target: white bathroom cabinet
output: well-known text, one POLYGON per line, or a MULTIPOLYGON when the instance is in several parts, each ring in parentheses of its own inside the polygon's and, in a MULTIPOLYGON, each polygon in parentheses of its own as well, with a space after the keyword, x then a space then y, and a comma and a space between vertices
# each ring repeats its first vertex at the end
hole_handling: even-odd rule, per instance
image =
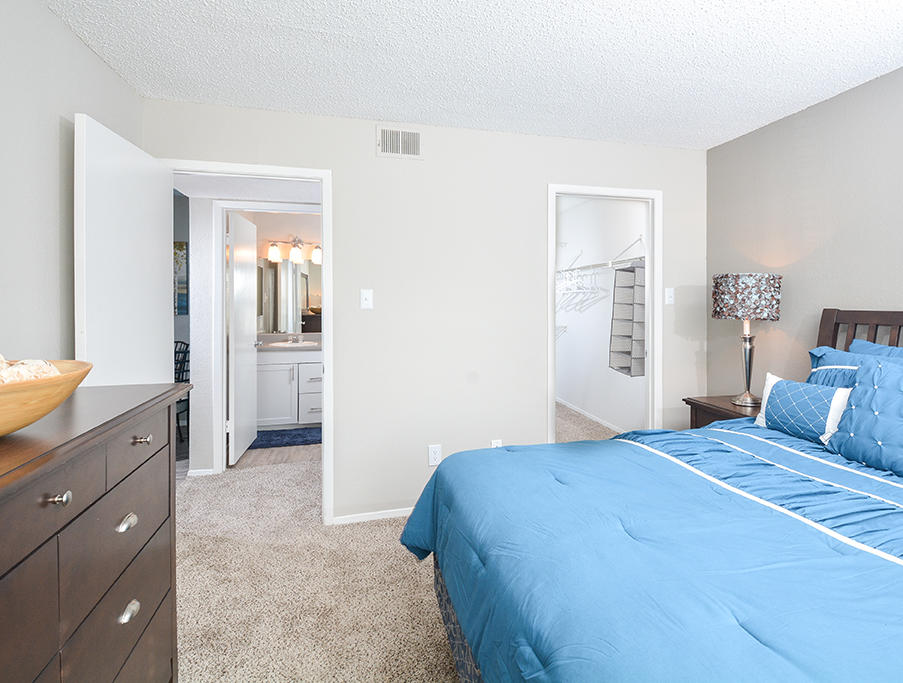
POLYGON ((298 423, 298 396, 299 376, 297 364, 280 364, 258 365, 258 426, 267 426, 298 423))
POLYGON ((310 352, 263 352, 258 354, 258 426, 266 426, 321 423, 323 406, 322 398, 323 366, 320 351, 310 352))

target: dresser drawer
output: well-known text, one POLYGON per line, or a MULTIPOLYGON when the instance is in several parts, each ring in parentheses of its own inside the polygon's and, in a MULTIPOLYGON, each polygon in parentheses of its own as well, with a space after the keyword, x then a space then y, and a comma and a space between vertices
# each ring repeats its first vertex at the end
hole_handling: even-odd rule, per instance
POLYGON ((169 443, 169 409, 164 409, 148 417, 132 423, 126 428, 117 433, 107 444, 106 485, 109 490, 127 476, 152 455, 169 443))
POLYGON ((322 422, 322 394, 299 394, 299 405, 298 424, 304 424, 322 422))
POLYGON ((69 463, 30 484, 12 498, 0 504, 0 520, 15 520, 15 524, 4 524, 0 546, 0 576, 32 550, 53 535, 103 494, 105 487, 105 456, 103 446, 71 459, 69 463), (48 502, 52 497, 63 496, 68 493, 69 502, 56 504, 48 502))
POLYGON ((57 651, 56 628, 58 609, 58 600, 55 588, 57 580, 57 544, 55 538, 47 542, 0 581, 0 678, 5 681, 31 681, 40 674, 57 651))
POLYGON ((168 519, 159 529, 88 616, 62 650, 62 682, 94 681, 101 683, 112 681, 132 650, 170 587, 170 522, 168 519))
POLYGON ((116 679, 116 683, 166 683, 172 678, 172 637, 173 615, 173 593, 171 589, 146 629, 116 679))
POLYGON ((44 669, 34 681, 33 683, 60 683, 61 679, 60 656, 58 652, 48 665, 44 669))
POLYGON ((321 393, 323 378, 322 363, 303 363, 299 365, 299 393, 321 393))
POLYGON ((60 643, 64 642, 169 514, 169 449, 164 449, 122 481, 59 534, 60 601, 60 643))

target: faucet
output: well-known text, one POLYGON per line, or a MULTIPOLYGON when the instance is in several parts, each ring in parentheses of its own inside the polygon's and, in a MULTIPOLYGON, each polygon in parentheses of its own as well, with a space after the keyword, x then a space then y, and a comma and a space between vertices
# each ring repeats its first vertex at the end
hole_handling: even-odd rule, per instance
POLYGON ((291 335, 290 338, 290 342, 293 343, 299 343, 300 341, 298 335, 291 335))

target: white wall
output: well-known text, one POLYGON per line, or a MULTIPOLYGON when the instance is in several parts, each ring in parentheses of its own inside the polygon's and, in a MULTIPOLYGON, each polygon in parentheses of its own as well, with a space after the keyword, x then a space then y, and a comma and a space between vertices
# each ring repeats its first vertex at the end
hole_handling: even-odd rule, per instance
MULTIPOLYGON (((809 365, 807 350, 814 347, 822 308, 903 310, 903 273, 899 264, 903 248, 903 183, 900 165, 903 149, 903 70, 896 71, 709 151, 708 272, 763 271, 784 274, 781 320, 773 323, 753 322, 753 334, 757 334, 753 390, 760 394, 766 370, 789 378, 804 379, 809 365)), ((709 349, 708 370, 710 391, 734 394, 742 390, 739 342, 740 321, 710 320, 708 326, 709 349)))
POLYGON ((334 186, 335 360, 335 515, 411 506, 429 475, 426 444, 442 442, 445 452, 487 446, 493 437, 511 444, 546 440, 547 380, 547 189, 549 182, 664 190, 664 284, 677 288, 677 305, 664 311, 665 424, 686 426, 687 413, 679 398, 705 391, 705 156, 704 152, 432 127, 423 129, 429 157, 423 161, 376 158, 374 122, 151 100, 145 108, 144 146, 160 157, 255 163, 332 169, 334 186), (375 310, 359 310, 359 288, 375 289, 375 310))
MULTIPOLYGON (((608 269, 602 272, 603 298, 585 310, 557 309, 555 326, 565 326, 567 330, 556 339, 556 398, 619 432, 646 427, 646 376, 629 377, 610 368, 609 361, 614 270, 608 269)), ((563 196, 558 198, 556 212, 558 250, 556 256, 558 269, 592 264, 621 257, 644 255, 644 246, 639 243, 624 251, 642 235, 648 235, 652 226, 648 202, 633 200, 563 196)))
POLYGON ((0 113, 3 163, 0 167, 0 201, 4 208, 0 266, 0 353, 11 358, 71 358, 74 354, 73 274, 73 113, 85 112, 130 140, 140 144, 142 99, 45 7, 45 3, 34 0, 4 0, 0 5, 0 26, 4 27, 0 48, 0 92, 5 93, 0 113))
POLYGON ((191 474, 212 472, 214 468, 214 453, 224 453, 224 437, 221 420, 224 413, 224 396, 222 391, 214 391, 214 376, 222 374, 224 366, 222 341, 224 332, 222 316, 223 312, 224 265, 221 258, 225 248, 224 232, 220 213, 211 199, 191 198, 189 202, 190 212, 189 254, 190 266, 189 309, 192 320, 190 335, 192 392, 190 409, 191 433, 189 448, 189 465, 191 474))

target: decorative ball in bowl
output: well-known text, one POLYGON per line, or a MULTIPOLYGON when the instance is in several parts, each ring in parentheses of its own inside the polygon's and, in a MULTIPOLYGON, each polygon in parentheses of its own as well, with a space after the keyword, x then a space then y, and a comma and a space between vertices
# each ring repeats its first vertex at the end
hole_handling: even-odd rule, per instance
POLYGON ((320 314, 322 310, 322 308, 317 306, 318 307, 309 307, 310 312, 314 314, 320 314))
MULTIPOLYGON (((24 427, 47 415, 67 399, 88 374, 93 365, 85 361, 69 360, 51 360, 50 362, 61 374, 30 379, 0 383, 0 436, 8 434, 24 427)), ((16 361, 7 361, 12 365, 16 361)))

